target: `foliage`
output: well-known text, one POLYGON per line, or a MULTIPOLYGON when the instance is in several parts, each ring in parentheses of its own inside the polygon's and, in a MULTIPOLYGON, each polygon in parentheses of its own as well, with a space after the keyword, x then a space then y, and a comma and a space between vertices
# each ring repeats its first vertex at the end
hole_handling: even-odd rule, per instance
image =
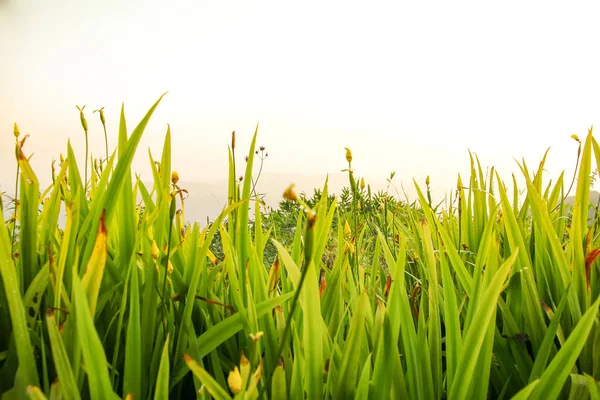
POLYGON ((265 211, 254 188, 255 131, 242 178, 236 173, 234 132, 229 150, 229 203, 219 218, 206 226, 184 224, 185 192, 172 169, 170 129, 166 134, 159 162, 148 154, 154 180, 151 188, 132 176, 130 165, 140 139, 159 99, 133 131, 129 133, 122 109, 117 150, 98 163, 85 158, 89 179, 83 179, 70 144, 50 187, 40 193, 39 184, 16 133, 19 197, 13 202, 14 216, 0 225, 0 367, 0 392, 7 398, 157 398, 411 398, 418 399, 509 398, 597 398, 600 394, 600 307, 598 220, 588 221, 591 170, 600 164, 600 147, 590 132, 580 145, 573 207, 568 213, 562 175, 554 184, 543 184, 544 158, 535 172, 520 164, 526 186, 523 197, 513 178, 511 191, 493 169, 485 176, 478 159, 471 157, 471 172, 467 185, 459 178, 456 193, 444 206, 431 203, 429 178, 424 193, 415 182, 418 198, 410 205, 384 192, 372 193, 370 187, 353 176, 351 151, 347 148, 349 186, 336 197, 329 193, 327 183, 310 197, 297 195, 291 186, 278 210, 265 211), (66 210, 66 226, 58 227, 61 206, 66 210))

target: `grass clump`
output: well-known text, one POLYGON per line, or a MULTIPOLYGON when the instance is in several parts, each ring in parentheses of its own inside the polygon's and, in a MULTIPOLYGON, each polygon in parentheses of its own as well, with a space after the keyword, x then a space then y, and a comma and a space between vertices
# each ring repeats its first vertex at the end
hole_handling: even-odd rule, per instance
MULTIPOLYGON (((566 205, 562 174, 555 183, 543 183, 544 158, 535 172, 520 164, 526 187, 523 195, 513 178, 512 195, 496 170, 484 174, 478 159, 471 156, 471 175, 465 182, 459 177, 456 193, 443 205, 432 204, 428 177, 424 193, 415 181, 418 199, 410 205, 382 192, 373 194, 368 184, 354 176, 352 152, 346 149, 349 185, 338 198, 329 194, 327 183, 310 198, 298 194, 291 185, 279 210, 263 214, 253 175, 257 130, 252 139, 241 181, 236 173, 234 132, 229 147, 229 204, 215 221, 205 226, 184 224, 184 190, 178 186, 179 176, 171 167, 171 130, 167 130, 159 161, 148 153, 154 181, 150 187, 132 176, 130 165, 145 128, 161 97, 131 133, 121 110, 117 150, 110 155, 105 131, 106 160, 92 164, 86 155, 83 180, 70 144, 51 185, 42 194, 15 127, 19 202, 13 202, 13 217, 0 225, 0 392, 7 398, 193 398, 374 398, 452 399, 475 398, 598 398, 600 373, 600 281, 595 261, 600 253, 598 219, 588 220, 590 173, 600 165, 600 148, 591 131, 580 145, 573 208, 566 205), (64 228, 57 223, 62 206, 67 213, 64 228)), ((82 126, 88 131, 81 107, 82 126)))

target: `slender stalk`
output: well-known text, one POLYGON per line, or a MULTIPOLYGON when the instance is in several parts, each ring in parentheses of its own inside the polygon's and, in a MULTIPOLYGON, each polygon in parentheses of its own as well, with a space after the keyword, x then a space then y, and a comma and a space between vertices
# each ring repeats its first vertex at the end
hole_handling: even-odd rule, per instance
POLYGON ((89 146, 88 139, 88 126, 83 111, 85 109, 85 105, 82 107, 76 106, 76 107, 80 112, 80 119, 83 129, 84 129, 86 145, 85 160, 85 165, 84 186, 84 191, 87 191, 88 163, 89 146))
MULTIPOLYGON (((17 161, 17 167, 15 180, 14 203, 14 217, 12 230, 11 245, 11 257, 16 261, 14 256, 15 252, 16 238, 17 211, 18 203, 18 185, 20 170, 20 165, 18 161, 19 154, 22 145, 19 141, 20 131, 17 124, 15 123, 13 132, 15 137, 16 145, 15 150, 15 154, 17 161)), ((23 144, 26 138, 26 136, 22 142, 23 144)))

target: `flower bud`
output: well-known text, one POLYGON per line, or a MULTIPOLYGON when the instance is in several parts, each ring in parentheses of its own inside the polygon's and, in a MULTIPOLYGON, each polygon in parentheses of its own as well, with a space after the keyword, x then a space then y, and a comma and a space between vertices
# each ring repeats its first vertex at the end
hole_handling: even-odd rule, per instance
POLYGON ((346 160, 350 163, 352 160, 352 153, 350 149, 349 148, 345 148, 346 152, 346 160))
POLYGON ((17 139, 20 135, 20 131, 18 126, 16 122, 14 124, 14 135, 17 139))
POLYGON ((232 393, 237 394, 241 392, 242 388, 242 379, 241 375, 237 366, 235 366, 233 371, 230 372, 227 380, 228 384, 229 387, 232 393))
POLYGON ((179 177, 177 172, 176 171, 172 171, 172 173, 171 180, 173 184, 177 184, 178 180, 179 182, 179 177))
POLYGON ((425 184, 426 182, 426 186, 429 186, 430 184, 430 177, 429 175, 426 177, 425 184))
POLYGON ((360 182, 360 186, 361 190, 365 188, 365 184, 364 177, 362 177, 360 182))
POLYGON ((347 220, 346 219, 344 226, 344 235, 347 239, 348 238, 351 236, 351 229, 349 224, 347 220))
POLYGON ((105 125, 105 117, 103 111, 104 107, 101 108, 94 111, 94 113, 99 111, 100 119, 102 124, 105 125))
POLYGON ((85 105, 82 107, 76 106, 77 108, 80 112, 80 120, 83 128, 86 134, 87 134, 88 130, 88 126, 83 111, 85 109, 85 105))
POLYGON ((295 189, 294 190, 295 184, 291 184, 284 192, 283 195, 284 199, 292 201, 297 201, 299 197, 295 189))

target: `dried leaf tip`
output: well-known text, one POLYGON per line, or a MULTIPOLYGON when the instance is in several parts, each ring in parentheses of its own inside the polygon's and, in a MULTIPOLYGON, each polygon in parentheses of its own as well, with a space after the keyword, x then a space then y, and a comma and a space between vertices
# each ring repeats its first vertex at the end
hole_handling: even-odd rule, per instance
POLYGON ((290 184, 290 186, 284 191, 283 195, 284 199, 292 201, 296 201, 300 198, 299 197, 295 189, 295 184, 290 184))
POLYGON ((242 378, 239 370, 237 366, 235 366, 233 371, 230 372, 227 380, 228 384, 229 387, 232 393, 237 394, 241 392, 242 388, 242 378))
POLYGON ((250 332, 249 336, 254 342, 258 342, 260 339, 264 334, 264 332, 260 331, 255 334, 251 333, 250 332))
POLYGON ((106 218, 106 209, 103 209, 100 219, 100 225, 99 223, 98 233, 104 235, 108 234, 107 233, 107 229, 105 220, 106 218))
POLYGON ((352 162, 352 153, 350 149, 349 148, 345 148, 346 152, 346 159, 349 163, 352 162))
POLYGON ((194 360, 187 354, 184 354, 184 359, 186 363, 188 363, 194 360))
POLYGON ((571 134, 571 138, 578 142, 579 143, 581 143, 581 141, 577 134, 573 134, 572 136, 571 134))

